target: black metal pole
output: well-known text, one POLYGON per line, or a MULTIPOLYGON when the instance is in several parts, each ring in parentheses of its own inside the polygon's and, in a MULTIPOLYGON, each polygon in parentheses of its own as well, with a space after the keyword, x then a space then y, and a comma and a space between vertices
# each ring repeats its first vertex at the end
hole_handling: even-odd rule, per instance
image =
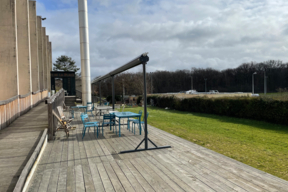
POLYGON ((101 81, 99 81, 99 90, 100 102, 100 106, 102 104, 101 99, 101 81))
POLYGON ((114 80, 114 76, 112 76, 112 102, 113 110, 114 112, 115 100, 115 93, 114 80))
POLYGON ((144 120, 145 136, 145 148, 147 151, 148 147, 148 140, 147 125, 147 97, 146 82, 146 63, 143 63, 143 71, 144 87, 144 120))

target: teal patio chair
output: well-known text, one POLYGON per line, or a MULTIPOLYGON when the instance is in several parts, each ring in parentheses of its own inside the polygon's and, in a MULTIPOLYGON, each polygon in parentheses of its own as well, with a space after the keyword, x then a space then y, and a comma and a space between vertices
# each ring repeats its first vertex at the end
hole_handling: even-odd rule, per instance
POLYGON ((90 102, 87 102, 87 115, 89 111, 91 113, 93 117, 95 117, 93 113, 93 112, 95 108, 94 107, 94 103, 90 102), (88 109, 88 105, 91 105, 91 109, 88 109))
POLYGON ((95 134, 95 127, 97 127, 97 139, 99 134, 98 133, 99 131, 98 122, 90 122, 89 117, 87 114, 82 113, 80 116, 83 124, 82 135, 82 139, 84 138, 86 131, 87 127, 88 129, 88 133, 90 129, 90 127, 94 127, 94 136, 95 134), (87 119, 88 121, 85 120, 87 119))
MULTIPOLYGON (((127 124, 127 128, 130 132, 130 123, 131 121, 133 126, 133 122, 137 121, 138 123, 139 121, 139 119, 130 119, 128 118, 127 122, 128 126, 127 124)), ((142 114, 143 113, 142 110, 138 110, 140 111, 137 113, 141 115, 140 118, 141 121, 142 114)))
POLYGON ((115 121, 115 115, 113 114, 105 114, 103 115, 102 130, 102 136, 103 134, 103 129, 104 125, 110 125, 110 131, 111 129, 111 124, 113 127, 113 131, 114 133, 115 121))
MULTIPOLYGON (((135 125, 138 124, 139 132, 140 136, 141 134, 141 130, 143 126, 144 129, 144 124, 145 124, 144 120, 145 116, 143 117, 143 121, 140 122, 141 124, 141 126, 139 125, 139 120, 135 121, 132 122, 132 133, 133 131, 133 127, 134 129, 134 136, 135 134, 135 125)), ((147 120, 149 115, 149 114, 147 111, 147 120)))

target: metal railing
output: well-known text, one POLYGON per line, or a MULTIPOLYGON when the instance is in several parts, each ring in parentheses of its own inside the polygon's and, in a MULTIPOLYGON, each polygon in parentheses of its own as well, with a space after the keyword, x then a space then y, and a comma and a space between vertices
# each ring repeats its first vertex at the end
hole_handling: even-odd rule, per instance
POLYGON ((58 106, 63 106, 63 104, 65 100, 65 94, 64 89, 62 89, 59 91, 51 97, 44 102, 48 105, 48 139, 51 140, 52 140, 55 135, 56 129, 57 129, 58 121, 56 117, 54 116, 52 112, 53 110, 60 116, 57 109, 58 106))

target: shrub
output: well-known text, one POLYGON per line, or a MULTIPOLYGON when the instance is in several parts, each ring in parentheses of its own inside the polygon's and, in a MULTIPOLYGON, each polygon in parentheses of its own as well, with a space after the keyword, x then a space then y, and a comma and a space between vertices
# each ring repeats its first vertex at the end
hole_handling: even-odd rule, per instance
POLYGON ((137 101, 138 106, 139 105, 142 99, 142 96, 138 96, 137 101))
POLYGON ((265 121, 273 123, 282 124, 288 125, 288 101, 284 101, 270 100, 259 98, 242 97, 222 98, 213 98, 197 97, 185 99, 180 99, 173 96, 168 97, 166 96, 148 96, 147 99, 149 105, 150 103, 150 99, 153 99, 155 106, 163 108, 170 107, 168 108, 182 111, 195 112, 208 113, 212 114, 229 116, 233 117, 253 119, 258 120, 265 121))

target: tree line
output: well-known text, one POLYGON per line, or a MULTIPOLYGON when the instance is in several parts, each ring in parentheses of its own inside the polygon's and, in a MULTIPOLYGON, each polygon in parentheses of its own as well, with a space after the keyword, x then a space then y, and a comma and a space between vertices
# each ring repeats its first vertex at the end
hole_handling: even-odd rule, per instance
MULTIPOLYGON (((219 70, 208 68, 205 69, 201 68, 191 68, 191 70, 163 71, 158 71, 151 73, 147 73, 146 77, 147 81, 147 93, 164 93, 185 91, 191 89, 191 78, 193 81, 193 89, 199 92, 205 92, 205 78, 207 85, 207 90, 217 90, 220 92, 252 92, 252 73, 257 72, 254 76, 255 93, 264 93, 264 72, 267 80, 267 92, 275 92, 280 88, 286 88, 288 81, 288 64, 278 60, 270 60, 265 62, 255 63, 257 62, 243 63, 239 67, 231 69, 219 70)), ((143 74, 140 72, 136 73, 123 73, 114 77, 115 81, 115 95, 123 95, 123 85, 124 87, 125 95, 143 95, 143 74)), ((112 94, 112 83, 111 79, 107 79, 101 83, 101 93, 104 97, 112 94)), ((99 93, 99 85, 98 83, 93 86, 94 95, 99 93)))

